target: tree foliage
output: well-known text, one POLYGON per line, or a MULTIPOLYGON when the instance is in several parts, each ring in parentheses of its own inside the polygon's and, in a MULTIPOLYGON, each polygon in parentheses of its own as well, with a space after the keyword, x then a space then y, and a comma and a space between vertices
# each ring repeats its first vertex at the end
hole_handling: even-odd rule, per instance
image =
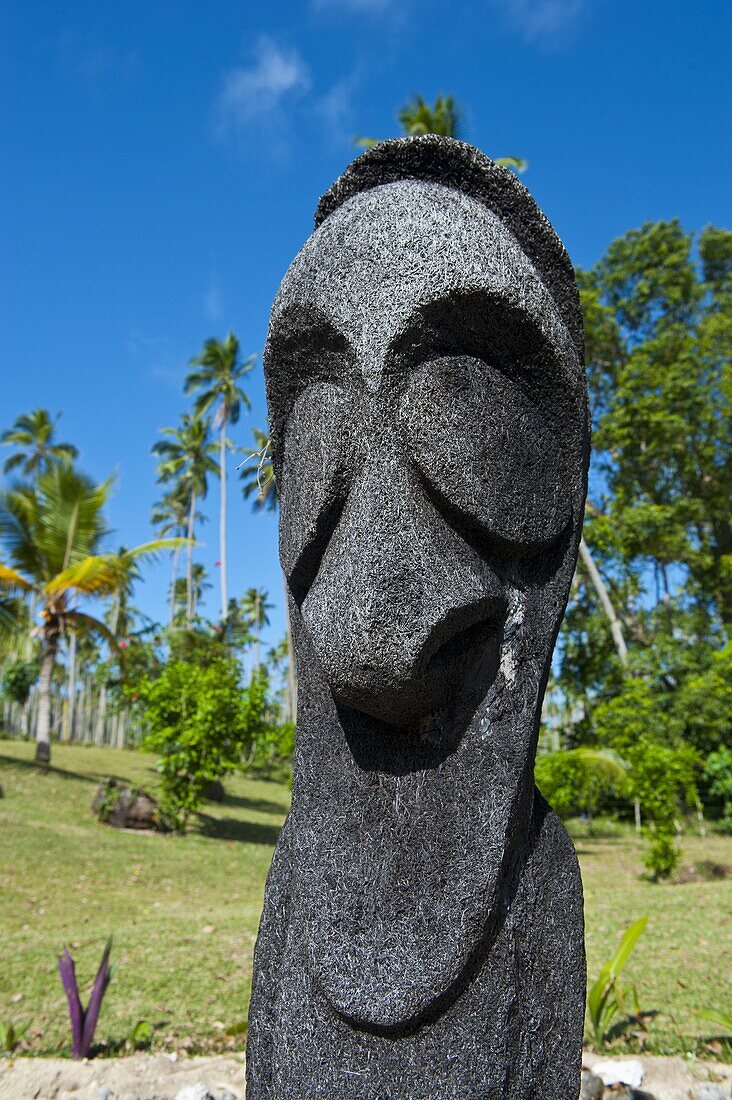
POLYGON ((197 664, 184 660, 171 659, 157 677, 143 679, 137 689, 147 728, 144 746, 160 754, 158 765, 163 809, 179 829, 185 829, 189 817, 201 804, 206 783, 220 778, 228 771, 242 765, 263 725, 267 685, 266 675, 255 675, 247 688, 241 686, 239 665, 234 658, 222 655, 205 663, 197 664))

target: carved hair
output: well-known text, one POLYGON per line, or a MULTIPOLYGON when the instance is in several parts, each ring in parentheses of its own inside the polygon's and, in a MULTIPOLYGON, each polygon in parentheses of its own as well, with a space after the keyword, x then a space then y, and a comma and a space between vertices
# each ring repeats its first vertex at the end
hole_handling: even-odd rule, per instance
POLYGON ((552 295, 571 334, 581 361, 584 349, 581 310, 571 261, 557 234, 530 194, 512 171, 496 163, 477 149, 459 140, 427 135, 388 140, 375 146, 353 161, 344 173, 320 199, 315 214, 316 229, 336 210, 355 195, 385 184, 411 179, 437 183, 475 198, 500 217, 537 269, 546 287, 552 295))

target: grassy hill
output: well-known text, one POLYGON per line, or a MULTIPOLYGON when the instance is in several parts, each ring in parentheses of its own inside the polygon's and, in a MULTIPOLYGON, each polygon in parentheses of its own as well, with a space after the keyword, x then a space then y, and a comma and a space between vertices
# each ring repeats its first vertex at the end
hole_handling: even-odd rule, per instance
MULTIPOLYGON (((155 1045, 168 1049, 208 1047, 222 1041, 225 1030, 246 1017, 251 975, 251 959, 267 870, 279 827, 288 808, 289 792, 281 784, 235 776, 227 781, 225 803, 210 805, 186 837, 125 833, 97 823, 89 808, 98 780, 108 774, 152 789, 156 778, 154 757, 130 751, 59 745, 53 749, 53 767, 46 772, 33 764, 33 745, 0 740, 0 929, 0 1020, 32 1024, 25 1038, 34 1053, 63 1049, 69 1039, 65 1003, 55 961, 64 944, 71 944, 81 984, 92 980, 105 939, 113 933, 115 973, 101 1015, 98 1040, 122 1041, 141 1018, 155 1025, 155 1045)), ((706 1029, 692 1011, 706 1007, 725 1008, 732 962, 732 880, 657 887, 639 879, 643 849, 632 834, 624 830, 606 839, 577 839, 585 886, 589 973, 593 976, 616 947, 623 929, 641 914, 650 914, 649 925, 626 970, 637 985, 642 1008, 660 1013, 649 1022, 646 1043, 654 1052, 709 1051, 696 1040, 706 1029)), ((684 846, 684 864, 704 859, 732 863, 732 839, 687 837, 684 846)))

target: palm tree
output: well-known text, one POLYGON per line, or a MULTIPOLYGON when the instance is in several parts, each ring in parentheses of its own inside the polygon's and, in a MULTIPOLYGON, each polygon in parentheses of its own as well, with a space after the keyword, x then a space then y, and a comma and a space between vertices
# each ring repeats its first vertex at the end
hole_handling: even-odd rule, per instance
MULTIPOLYGON (((452 95, 437 95, 433 107, 429 105, 421 95, 416 94, 397 112, 397 119, 405 136, 413 136, 433 134, 456 138, 460 137, 462 112, 452 95)), ((528 163, 524 158, 505 156, 494 159, 496 163, 522 172, 528 167, 528 163)), ((378 140, 370 137, 356 137, 355 144, 363 148, 370 148, 378 144, 378 140)))
POLYGON ((219 469, 212 456, 217 447, 210 437, 210 424, 208 420, 184 414, 180 428, 163 427, 162 434, 167 437, 154 444, 152 452, 161 459, 158 469, 160 478, 164 483, 173 480, 183 487, 188 499, 186 593, 186 626, 190 628, 193 618, 193 549, 195 529, 196 503, 207 495, 209 473, 218 474, 219 469))
POLYGON ((258 670, 260 666, 260 642, 262 629, 270 624, 267 612, 274 606, 268 602, 268 594, 266 590, 253 587, 247 590, 242 598, 241 603, 246 622, 251 626, 255 639, 255 665, 258 670))
POLYGON ((21 466, 22 476, 32 476, 48 470, 51 465, 57 462, 69 463, 77 457, 78 451, 73 445, 63 442, 54 442, 55 420, 59 420, 60 412, 53 420, 45 409, 37 409, 28 414, 22 414, 16 420, 12 428, 5 431, 0 438, 0 442, 19 449, 6 460, 3 469, 6 474, 21 466))
POLYGON ((406 135, 412 136, 432 134, 454 137, 459 137, 461 112, 452 95, 447 96, 437 95, 434 106, 430 107, 421 95, 414 94, 409 102, 398 111, 397 119, 406 135))
MULTIPOLYGON (((243 482, 243 494, 245 498, 253 497, 253 507, 256 512, 276 512, 279 507, 279 497, 272 460, 270 434, 256 427, 253 431, 256 447, 245 451, 248 457, 245 461, 240 475, 243 482)), ((297 696, 297 687, 287 585, 283 575, 284 601, 286 620, 286 634, 288 654, 288 691, 292 721, 296 720, 297 696)))
MULTIPOLYGON (((10 564, 0 563, 0 587, 8 594, 19 593, 34 596, 40 609, 41 668, 39 686, 39 706, 36 736, 38 761, 50 760, 50 712, 52 679, 59 646, 70 630, 89 630, 105 638, 112 646, 116 645, 113 634, 102 621, 77 609, 77 601, 86 597, 105 597, 117 591, 125 577, 127 566, 118 554, 100 553, 100 546, 108 530, 102 513, 112 487, 111 479, 99 485, 69 465, 56 464, 39 474, 36 486, 18 485, 0 492, 0 537, 5 544, 10 564)), ((126 552, 126 558, 140 560, 172 547, 173 539, 146 544, 126 552)))
MULTIPOLYGON (((200 563, 193 563, 191 572, 192 588, 191 611, 191 625, 195 618, 199 605, 203 603, 203 593, 212 587, 207 580, 206 568, 200 563)), ((182 578, 178 578, 176 582, 175 595, 175 615, 173 621, 175 625, 180 625, 181 614, 176 609, 182 606, 186 609, 186 618, 188 605, 187 594, 187 582, 182 578)))
POLYGON ((205 342, 202 353, 191 361, 192 370, 185 381, 185 393, 199 392, 193 408, 198 418, 206 416, 215 406, 213 426, 219 433, 219 468, 220 490, 219 542, 221 601, 221 616, 224 621, 228 612, 227 508, 226 475, 227 424, 237 424, 242 405, 249 410, 251 406, 249 398, 240 385, 240 380, 254 368, 255 360, 253 354, 241 361, 239 341, 233 333, 229 332, 224 342, 211 338, 205 342))
MULTIPOLYGON (((159 537, 174 536, 184 536, 187 530, 190 507, 190 496, 186 483, 180 481, 154 505, 151 511, 151 523, 157 530, 159 537)), ((181 548, 185 540, 181 540, 181 544, 176 547, 172 554, 172 570, 169 600, 169 625, 172 626, 175 615, 176 599, 176 589, 181 548)), ((194 516, 194 526, 205 522, 205 516, 197 510, 194 516)))

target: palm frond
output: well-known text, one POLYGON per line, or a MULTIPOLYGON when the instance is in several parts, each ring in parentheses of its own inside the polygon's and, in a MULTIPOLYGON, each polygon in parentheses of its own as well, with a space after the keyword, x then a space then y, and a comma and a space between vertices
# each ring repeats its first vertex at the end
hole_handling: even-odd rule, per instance
POLYGON ((0 584, 6 589, 12 591, 19 590, 27 592, 34 592, 34 585, 14 569, 0 562, 0 584))
POLYGON ((85 595, 105 596, 117 590, 125 576, 125 569, 116 554, 90 556, 62 570, 45 585, 43 591, 47 596, 56 596, 65 592, 75 592, 85 595))
POLYGON ((78 611, 71 611, 67 616, 69 623, 78 630, 85 630, 100 635, 115 651, 119 648, 117 640, 115 636, 103 622, 88 614, 78 611))

